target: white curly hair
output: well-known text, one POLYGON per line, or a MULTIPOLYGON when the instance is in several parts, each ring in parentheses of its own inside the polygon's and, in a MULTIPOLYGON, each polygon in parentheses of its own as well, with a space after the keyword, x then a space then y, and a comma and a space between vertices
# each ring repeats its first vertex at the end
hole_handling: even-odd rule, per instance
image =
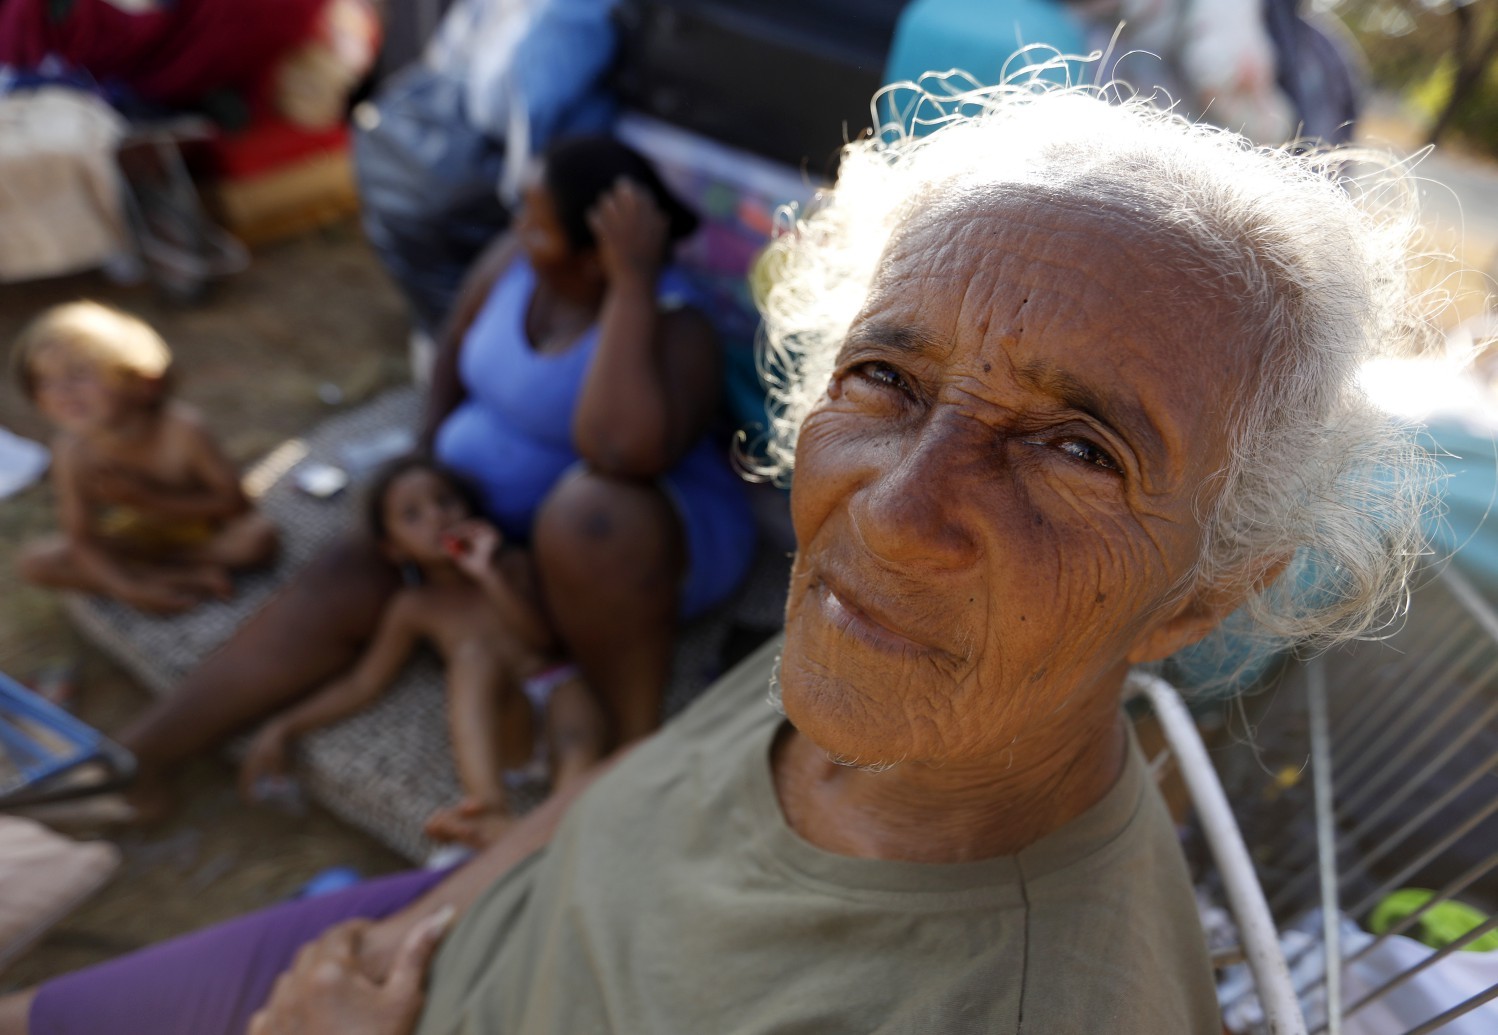
POLYGON ((1406 428, 1372 407, 1358 385, 1359 368, 1369 358, 1426 354, 1440 341, 1424 296, 1413 287, 1418 226, 1410 180, 1391 163, 1362 152, 1266 150, 1233 133, 1190 122, 1116 89, 1066 87, 1032 82, 936 94, 902 83, 904 123, 845 146, 836 185, 800 213, 787 208, 764 263, 762 367, 774 401, 767 474, 790 476, 800 422, 826 388, 839 345, 864 300, 892 234, 912 212, 937 204, 960 220, 962 198, 980 197, 996 187, 1034 184, 1127 206, 1186 242, 1203 263, 1190 288, 1231 295, 1247 329, 1261 347, 1257 383, 1230 417, 1230 460, 1200 491, 1196 504, 1204 541, 1199 562, 1181 592, 1233 589, 1246 601, 1216 635, 1231 668, 1247 668, 1249 656, 1293 642, 1321 647, 1378 631, 1402 610, 1410 571, 1425 552, 1421 518, 1431 499, 1434 465, 1406 428), (1289 557, 1289 567, 1265 586, 1265 564, 1289 557))

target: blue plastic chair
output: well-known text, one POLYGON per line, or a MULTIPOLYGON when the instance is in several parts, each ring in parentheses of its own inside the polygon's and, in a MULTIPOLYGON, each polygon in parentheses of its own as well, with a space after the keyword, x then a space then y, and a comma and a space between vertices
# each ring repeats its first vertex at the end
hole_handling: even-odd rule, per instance
POLYGON ((7 763, 0 775, 0 809, 64 800, 115 790, 131 782, 137 766, 132 754, 88 725, 10 678, 0 673, 0 755, 7 763), (92 765, 101 771, 96 779, 74 780, 69 777, 92 765))

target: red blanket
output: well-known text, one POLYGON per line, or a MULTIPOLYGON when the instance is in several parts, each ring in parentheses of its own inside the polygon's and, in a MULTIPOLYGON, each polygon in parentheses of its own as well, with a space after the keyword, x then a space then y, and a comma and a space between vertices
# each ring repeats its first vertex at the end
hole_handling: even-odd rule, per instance
POLYGON ((0 63, 33 70, 47 55, 55 55, 72 67, 84 69, 102 83, 125 85, 145 100, 176 106, 191 105, 207 94, 226 89, 243 94, 250 103, 257 101, 279 56, 309 35, 324 0, 166 0, 141 13, 132 13, 106 0, 0 0, 0 63))

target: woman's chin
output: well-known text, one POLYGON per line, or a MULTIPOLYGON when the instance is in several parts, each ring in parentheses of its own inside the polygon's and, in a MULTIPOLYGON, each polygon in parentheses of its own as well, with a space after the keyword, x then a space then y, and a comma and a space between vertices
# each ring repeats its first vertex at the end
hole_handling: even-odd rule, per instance
POLYGON ((887 769, 909 757, 910 748, 903 730, 890 729, 888 722, 881 722, 873 703, 845 684, 815 679, 800 679, 781 673, 780 707, 795 730, 837 763, 862 768, 887 769))

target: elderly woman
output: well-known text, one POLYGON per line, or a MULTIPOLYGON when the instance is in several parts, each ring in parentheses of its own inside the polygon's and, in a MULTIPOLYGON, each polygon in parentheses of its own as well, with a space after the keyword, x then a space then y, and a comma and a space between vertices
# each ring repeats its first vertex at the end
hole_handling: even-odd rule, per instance
POLYGON ((796 466, 792 508, 799 545, 783 640, 767 646, 570 804, 556 798, 455 874, 393 878, 326 899, 289 905, 55 982, 5 1002, 3 1032, 417 1033, 991 1032, 1220 1032, 1213 985, 1176 836, 1119 709, 1124 675, 1206 637, 1233 611, 1272 635, 1342 636, 1367 629, 1411 562, 1419 497, 1401 439, 1363 406, 1352 375, 1361 356, 1412 344, 1403 308, 1400 229, 1370 219, 1316 161, 1263 151, 1135 106, 1112 108, 1086 95, 995 91, 985 113, 918 140, 851 145, 835 192, 779 241, 781 279, 767 305, 771 335, 788 373, 782 456, 796 466), (1295 570, 1308 563, 1338 574, 1333 589, 1300 598, 1295 570))

